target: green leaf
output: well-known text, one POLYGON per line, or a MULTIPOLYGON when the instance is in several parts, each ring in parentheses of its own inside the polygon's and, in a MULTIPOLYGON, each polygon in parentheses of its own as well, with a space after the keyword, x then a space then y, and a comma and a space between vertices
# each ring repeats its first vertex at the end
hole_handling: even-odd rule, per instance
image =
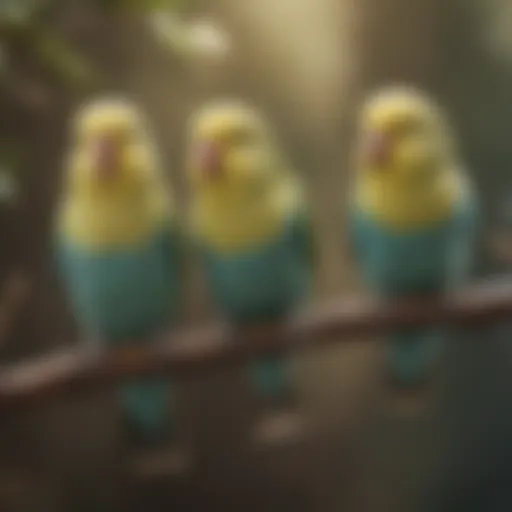
POLYGON ((27 26, 37 13, 38 10, 43 3, 43 0, 0 0, 0 21, 3 25, 18 26, 27 26))
POLYGON ((35 40, 36 51, 45 64, 49 66, 62 77, 76 86, 85 87, 91 86, 95 78, 93 71, 89 65, 78 52, 74 51, 66 42, 47 31, 39 31, 35 40))
POLYGON ((189 9, 191 5, 195 3, 196 0, 96 0, 96 4, 107 9, 139 9, 144 11, 161 10, 165 10, 180 11, 189 9))

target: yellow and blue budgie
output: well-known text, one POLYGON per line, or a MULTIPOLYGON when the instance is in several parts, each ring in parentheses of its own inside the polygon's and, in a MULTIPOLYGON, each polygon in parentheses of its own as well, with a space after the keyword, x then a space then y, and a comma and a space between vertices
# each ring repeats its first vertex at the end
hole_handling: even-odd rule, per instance
MULTIPOLYGON (((439 107, 422 93, 408 87, 389 87, 372 96, 362 110, 357 144, 354 187, 350 205, 350 225, 356 256, 366 283, 380 297, 394 299, 441 293, 461 283, 470 276, 478 214, 475 196, 466 173, 460 162, 448 124, 439 107)), ((440 328, 403 329, 392 336, 388 354, 389 375, 394 383, 405 389, 423 383, 443 344, 444 333, 440 328)))
MULTIPOLYGON (((180 303, 180 285, 181 245, 178 225, 174 214, 172 198, 166 188, 159 164, 141 113, 129 102, 119 98, 106 98, 93 101, 76 115, 71 151, 66 166, 62 200, 58 211, 56 240, 59 266, 82 336, 110 347, 149 342, 157 339, 178 315, 180 303)), ((162 378, 145 378, 121 386, 119 394, 129 430, 143 447, 161 445, 172 432, 169 383, 162 378)))
MULTIPOLYGON (((235 327, 266 325, 282 321, 308 298, 314 270, 313 249, 308 209, 301 184, 281 155, 260 112, 235 100, 203 107, 192 122, 190 158, 188 168, 192 192, 192 229, 205 263, 206 272, 215 302, 221 311, 235 327)), ((251 379, 264 402, 271 405, 269 421, 263 421, 261 436, 279 437, 293 422, 277 420, 293 417, 295 395, 286 359, 276 356, 258 359, 251 364, 251 379)))

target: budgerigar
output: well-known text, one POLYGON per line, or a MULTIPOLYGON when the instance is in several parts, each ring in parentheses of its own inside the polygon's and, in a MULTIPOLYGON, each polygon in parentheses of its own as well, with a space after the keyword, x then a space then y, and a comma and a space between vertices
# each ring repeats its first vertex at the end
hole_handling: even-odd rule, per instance
MULTIPOLYGON (((57 249, 60 268, 79 328, 83 337, 111 347, 155 341, 177 317, 180 304, 180 285, 181 243, 171 195, 167 188, 151 141, 140 111, 129 102, 120 98, 106 98, 93 101, 77 114, 70 157, 66 165, 62 199, 57 218, 57 249)), ((172 432, 169 383, 162 378, 145 378, 122 385, 119 394, 129 429, 144 448, 161 445, 172 432)))
MULTIPOLYGON (((351 226, 356 256, 366 282, 377 295, 384 298, 405 298, 429 294, 437 294, 462 283, 470 274, 474 240, 477 226, 477 206, 474 192, 457 153, 453 136, 440 107, 422 93, 414 89, 405 87, 389 87, 372 96, 361 111, 353 194, 351 204, 351 226)), ((389 347, 389 374, 394 382, 405 389, 423 382, 443 344, 443 329, 433 327, 403 330, 393 335, 389 347)))
MULTIPOLYGON (((309 293, 314 270, 313 249, 308 209, 301 184, 281 154, 260 112, 237 101, 227 101, 203 108, 192 121, 189 175, 192 191, 192 215, 193 231, 203 256, 212 293, 218 307, 233 325, 246 327, 280 322, 304 302, 309 293)), ((269 404, 275 404, 279 413, 286 410, 286 414, 272 414, 259 431, 264 436, 279 438, 285 427, 271 427, 292 422, 279 422, 276 418, 291 417, 294 392, 286 359, 277 356, 262 358, 253 362, 251 369, 253 384, 269 404)))

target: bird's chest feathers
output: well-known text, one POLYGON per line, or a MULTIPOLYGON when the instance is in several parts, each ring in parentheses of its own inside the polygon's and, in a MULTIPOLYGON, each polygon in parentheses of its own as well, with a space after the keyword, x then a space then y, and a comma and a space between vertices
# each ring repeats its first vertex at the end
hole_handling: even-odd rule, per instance
POLYGON ((460 191, 456 184, 450 181, 443 181, 423 187, 409 188, 392 183, 375 181, 375 182, 368 181, 360 184, 357 190, 357 202, 361 208, 387 227, 394 229, 414 229, 429 226, 450 217, 458 200, 460 191))
POLYGON ((208 245, 221 251, 238 251, 256 248, 277 236, 284 229, 287 219, 287 209, 279 198, 262 198, 261 200, 242 204, 235 201, 231 204, 217 204, 202 202, 196 205, 195 214, 195 230, 201 240, 208 245))
POLYGON ((116 199, 109 198, 108 200, 96 200, 92 202, 85 200, 76 200, 69 203, 65 208, 63 229, 67 236, 72 240, 80 244, 95 247, 111 247, 126 246, 134 243, 151 235, 160 221, 164 220, 164 210, 154 202, 147 199, 127 200, 122 198, 116 199))

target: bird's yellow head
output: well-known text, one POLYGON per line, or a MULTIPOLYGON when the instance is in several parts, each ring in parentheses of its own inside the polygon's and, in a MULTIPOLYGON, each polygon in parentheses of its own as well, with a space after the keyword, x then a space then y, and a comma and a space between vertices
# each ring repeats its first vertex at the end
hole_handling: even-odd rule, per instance
POLYGON ((382 91, 370 99, 363 108, 360 119, 357 152, 358 167, 365 175, 373 180, 394 181, 403 185, 420 186, 432 178, 434 174, 450 166, 454 154, 451 138, 445 121, 438 106, 421 92, 406 88, 390 88, 382 91))
POLYGON ((148 145, 149 142, 145 125, 141 114, 136 106, 125 100, 116 98, 98 99, 84 107, 76 116, 74 122, 74 144, 70 166, 70 179, 72 188, 97 193, 108 193, 123 190, 133 190, 147 179, 148 172, 152 171, 150 163, 152 155, 148 145))
POLYGON ((239 103, 231 102, 204 107, 192 121, 188 167, 188 177, 193 188, 204 195, 221 200, 254 196, 263 189, 276 169, 276 156, 267 124, 257 110, 239 103))

